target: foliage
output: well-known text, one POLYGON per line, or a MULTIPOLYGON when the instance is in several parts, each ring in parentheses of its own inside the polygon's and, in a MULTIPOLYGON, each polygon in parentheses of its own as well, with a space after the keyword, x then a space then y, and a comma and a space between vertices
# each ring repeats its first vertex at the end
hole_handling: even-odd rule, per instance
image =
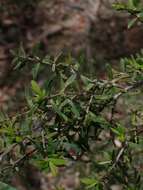
POLYGON ((126 189, 129 187, 136 187, 139 181, 142 181, 141 173, 137 168, 134 156, 136 157, 134 146, 138 152, 142 142, 142 137, 138 135, 141 131, 140 126, 142 122, 140 115, 142 115, 142 109, 136 110, 130 110, 130 127, 125 126, 125 122, 114 119, 116 112, 116 106, 121 98, 129 99, 127 95, 132 96, 131 92, 137 90, 138 94, 143 92, 138 88, 142 88, 143 81, 142 80, 142 54, 138 54, 134 57, 122 59, 121 62, 124 67, 121 71, 117 71, 108 66, 108 70, 109 76, 107 80, 95 79, 88 78, 80 73, 80 68, 77 62, 69 56, 65 58, 59 57, 53 59, 48 56, 43 57, 31 56, 22 51, 14 60, 18 67, 23 70, 30 61, 35 64, 31 72, 34 78, 31 82, 31 91, 27 93, 26 97, 27 101, 27 105, 25 111, 11 118, 3 114, 1 117, 1 127, 0 132, 3 139, 0 146, 2 150, 1 159, 2 164, 1 171, 1 177, 5 178, 10 170, 15 171, 20 170, 24 163, 29 161, 34 164, 42 170, 51 171, 54 176, 58 174, 58 167, 66 165, 68 161, 65 161, 66 158, 84 162, 82 158, 85 153, 87 153, 92 166, 91 177, 81 179, 81 182, 91 188, 103 189, 113 183, 120 182, 126 189), (38 74, 43 71, 43 68, 49 70, 48 80, 40 82, 40 77, 38 80, 38 74), (96 148, 92 150, 92 144, 97 144, 96 148), (104 133, 108 135, 103 138, 104 133), (108 109, 108 120, 107 113, 106 109, 108 109), (16 153, 12 155, 13 150, 16 153), (133 183, 132 179, 136 179, 133 183))
MULTIPOLYGON (((55 58, 47 56, 38 56, 34 54, 27 55, 23 48, 20 48, 18 52, 13 52, 15 67, 23 72, 32 64, 33 68, 30 70, 32 78, 30 86, 30 90, 26 90, 26 94, 27 106, 19 113, 11 117, 2 112, 0 119, 0 132, 2 139, 0 139, 0 146, 1 152, 0 159, 1 165, 0 172, 0 176, 4 181, 15 172, 21 170, 25 163, 32 163, 40 169, 46 172, 50 171, 54 176, 58 176, 58 167, 65 166, 72 160, 83 163, 86 168, 86 163, 90 163, 91 170, 88 176, 84 173, 80 175, 82 188, 102 190, 107 189, 115 184, 119 184, 124 189, 130 190, 134 189, 138 190, 143 188, 142 153, 142 149, 143 141, 142 137, 143 113, 142 106, 135 99, 142 96, 143 76, 142 72, 143 68, 143 52, 129 58, 125 58, 121 59, 121 67, 118 71, 112 68, 108 64, 107 69, 108 76, 106 80, 89 77, 81 73, 79 62, 70 56, 64 57, 60 55, 55 58), (123 112, 121 116, 117 115, 119 106, 122 106, 123 112), (48 76, 45 80, 42 75, 45 70, 48 76), (120 100, 124 100, 124 104, 120 104, 120 100), (86 154, 89 159, 84 159, 86 154)), ((142 12, 139 5, 139 1, 132 0, 125 4, 117 4, 113 6, 120 10, 126 10, 133 15, 137 15, 142 12)))
POLYGON ((128 24, 128 28, 130 28, 136 23, 139 21, 141 21, 142 23, 143 19, 143 6, 141 0, 129 0, 125 3, 117 3, 113 4, 113 6, 116 10, 127 11, 132 17, 132 19, 130 20, 128 24))
POLYGON ((0 190, 17 190, 15 188, 8 186, 8 185, 1 182, 0 183, 0 190))

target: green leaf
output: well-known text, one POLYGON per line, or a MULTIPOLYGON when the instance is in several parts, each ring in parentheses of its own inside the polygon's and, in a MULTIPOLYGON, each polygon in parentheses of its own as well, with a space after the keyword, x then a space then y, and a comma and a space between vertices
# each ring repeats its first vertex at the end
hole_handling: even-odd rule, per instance
POLYGON ((105 165, 113 163, 112 162, 112 160, 107 160, 109 161, 104 161, 97 163, 100 165, 105 165))
POLYGON ((73 113, 73 115, 74 113, 77 118, 81 117, 80 116, 80 114, 76 106, 70 99, 67 99, 63 102, 62 103, 60 106, 60 111, 62 108, 63 107, 68 104, 71 106, 71 110, 73 113))
POLYGON ((81 74, 81 78, 83 82, 85 85, 85 87, 84 87, 86 91, 89 91, 93 86, 94 88, 94 84, 92 80, 82 75, 81 74))
POLYGON ((50 65, 51 63, 50 56, 48 55, 46 55, 42 61, 43 64, 47 64, 50 65))
POLYGON ((68 117, 63 113, 61 111, 58 106, 57 106, 53 100, 51 100, 52 107, 55 112, 62 118, 66 121, 68 121, 68 117))
POLYGON ((143 17, 143 12, 141 12, 137 14, 137 17, 140 17, 138 18, 143 17))
POLYGON ((135 19, 130 20, 128 24, 128 29, 129 29, 136 23, 137 19, 138 18, 133 18, 135 19))
POLYGON ((66 160, 62 159, 54 158, 50 158, 48 159, 50 163, 51 162, 56 166, 63 166, 67 164, 66 160))
POLYGON ((80 114, 77 108, 74 103, 70 100, 69 101, 70 106, 71 104, 71 109, 73 113, 74 113, 77 118, 81 117, 80 116, 80 114))
POLYGON ((139 5, 140 1, 141 0, 128 0, 128 5, 131 7, 135 7, 139 5))
POLYGON ((88 189, 92 188, 98 184, 98 181, 96 179, 90 178, 83 178, 82 177, 81 182, 87 186, 87 190, 88 189))
POLYGON ((137 6, 140 4, 141 0, 133 0, 134 5, 137 6))
POLYGON ((128 0, 128 6, 131 10, 132 9, 135 7, 134 0, 128 0))
POLYGON ((123 142, 125 139, 125 130, 124 126, 123 126, 119 124, 118 124, 116 128, 111 128, 111 129, 117 136, 119 140, 123 142))
POLYGON ((28 107, 30 108, 34 107, 33 101, 31 96, 30 95, 29 89, 26 88, 25 91, 25 95, 28 107))
POLYGON ((112 6, 113 8, 120 11, 121 10, 123 10, 127 8, 126 4, 122 3, 113 3, 112 6))
POLYGON ((139 13, 138 12, 137 16, 140 21, 143 21, 143 11, 139 13))
POLYGON ((37 82, 33 80, 31 82, 31 86, 34 93, 35 93, 35 97, 34 98, 35 102, 40 103, 43 101, 46 95, 46 90, 45 89, 41 89, 37 82))
POLYGON ((109 79, 113 80, 111 79, 113 79, 113 75, 112 68, 110 64, 107 64, 106 66, 109 79))
POLYGON ((74 74, 70 76, 67 80, 64 85, 64 87, 61 91, 61 93, 63 93, 67 87, 73 83, 75 81, 76 77, 76 73, 74 73, 74 74))
POLYGON ((26 53, 24 49, 23 44, 21 44, 18 50, 18 55, 24 58, 26 58, 26 53))
POLYGON ((8 185, 4 183, 0 182, 0 190, 17 190, 15 188, 8 185))
POLYGON ((84 125, 90 125, 91 122, 97 123, 101 126, 106 128, 107 126, 108 128, 109 124, 102 116, 96 115, 92 112, 90 111, 86 116, 84 121, 84 125))
POLYGON ((37 159, 39 160, 34 160, 34 162, 39 169, 43 170, 47 170, 49 167, 49 161, 47 160, 43 160, 45 159, 41 160, 37 159))
POLYGON ((50 161, 49 164, 49 166, 53 176, 57 176, 58 172, 57 168, 54 163, 50 161))
POLYGON ((40 68, 40 63, 36 64, 34 68, 32 70, 33 79, 36 79, 40 68))
POLYGON ((35 80, 32 80, 31 82, 31 86, 34 93, 38 95, 41 95, 42 92, 38 84, 35 80))

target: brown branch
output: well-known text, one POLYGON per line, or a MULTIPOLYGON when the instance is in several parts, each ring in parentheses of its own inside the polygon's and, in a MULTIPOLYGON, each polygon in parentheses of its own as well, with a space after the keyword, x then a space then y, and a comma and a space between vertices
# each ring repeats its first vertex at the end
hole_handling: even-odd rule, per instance
POLYGON ((0 162, 2 162, 3 158, 11 152, 18 144, 19 143, 16 143, 14 144, 7 149, 6 151, 1 154, 0 155, 0 162))

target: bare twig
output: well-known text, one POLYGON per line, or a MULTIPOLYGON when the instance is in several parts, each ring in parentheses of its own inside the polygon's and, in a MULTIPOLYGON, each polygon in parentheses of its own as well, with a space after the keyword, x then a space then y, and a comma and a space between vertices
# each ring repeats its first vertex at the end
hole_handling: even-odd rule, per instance
POLYGON ((119 151, 115 160, 115 161, 110 169, 110 171, 114 169, 114 168, 118 163, 126 148, 126 145, 122 147, 119 151))
POLYGON ((90 108, 94 95, 91 95, 90 99, 87 105, 86 112, 87 114, 89 112, 90 108))
POLYGON ((11 146, 4 152, 0 155, 0 162, 2 162, 5 156, 9 154, 18 144, 19 143, 16 143, 11 146))
POLYGON ((14 168, 15 167, 20 163, 30 156, 35 152, 37 151, 37 148, 35 148, 26 154, 22 156, 22 157, 15 161, 12 167, 14 168))

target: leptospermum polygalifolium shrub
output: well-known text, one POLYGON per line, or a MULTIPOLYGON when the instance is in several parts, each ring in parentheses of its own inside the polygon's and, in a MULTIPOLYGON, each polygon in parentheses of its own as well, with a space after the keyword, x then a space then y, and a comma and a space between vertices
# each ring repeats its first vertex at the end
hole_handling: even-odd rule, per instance
MULTIPOLYGON (((109 65, 107 65, 107 79, 97 79, 81 73, 79 62, 70 56, 64 57, 60 55, 55 58, 44 56, 30 55, 26 54, 23 48, 20 48, 18 52, 14 53, 14 57, 15 68, 20 70, 19 72, 24 72, 26 67, 33 64, 33 68, 29 71, 32 77, 29 90, 26 90, 26 96, 27 104, 22 112, 10 117, 1 112, 0 129, 1 138, 0 141, 0 148, 1 152, 0 159, 1 165, 0 172, 0 176, 3 181, 18 171, 22 170, 23 165, 28 162, 33 164, 41 170, 47 172, 52 172, 53 176, 59 175, 58 171, 58 167, 67 165, 73 159, 75 163, 79 163, 85 167, 90 164, 90 171, 87 177, 84 171, 80 173, 81 183, 81 189, 87 188, 96 190, 109 189, 115 184, 126 190, 141 190, 143 187, 142 151, 143 141, 142 135, 143 115, 142 96, 143 82, 143 55, 142 51, 135 55, 128 58, 121 59, 121 66, 119 70, 115 70, 109 65), (41 75, 46 71, 48 76, 44 77, 41 75)), ((125 10, 134 15, 141 14, 140 1, 130 1, 126 4, 113 4, 118 10, 125 10)))

